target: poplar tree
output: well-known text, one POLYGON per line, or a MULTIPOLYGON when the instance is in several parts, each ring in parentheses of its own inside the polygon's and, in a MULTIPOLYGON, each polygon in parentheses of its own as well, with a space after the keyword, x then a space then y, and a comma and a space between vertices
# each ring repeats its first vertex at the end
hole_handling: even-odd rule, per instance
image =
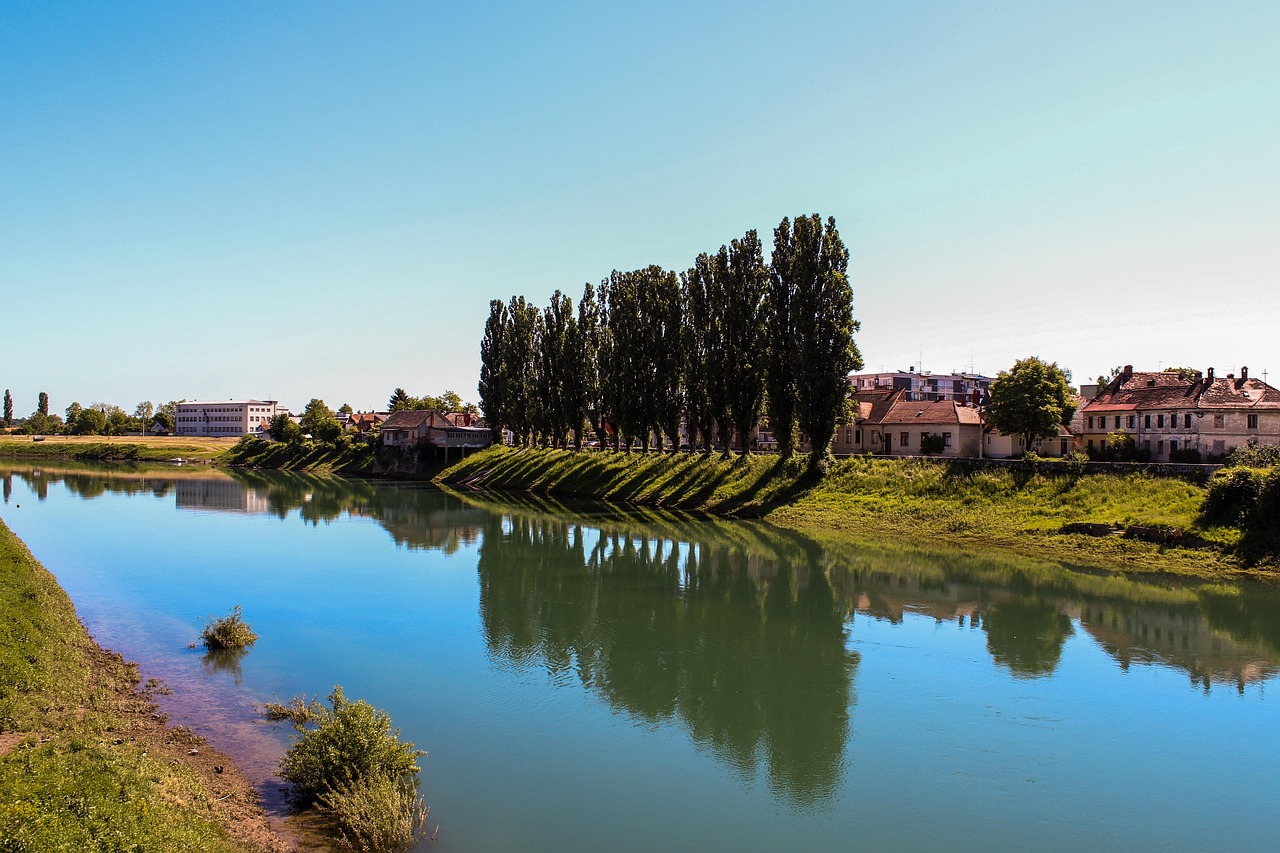
POLYGON ((717 325, 717 336, 723 344, 723 388, 728 418, 741 437, 743 455, 750 452, 763 401, 767 355, 764 309, 770 278, 762 257, 762 247, 756 232, 750 229, 741 240, 732 240, 727 253, 722 246, 724 285, 722 292, 722 322, 717 325))
POLYGON ((648 450, 648 406, 646 398, 652 389, 648 374, 644 327, 646 321, 641 307, 637 273, 622 273, 615 270, 608 280, 608 327, 610 342, 606 372, 606 407, 613 416, 615 425, 615 449, 621 444, 629 452, 635 439, 641 437, 643 450, 648 450))
POLYGON ((795 345, 792 354, 796 414, 800 428, 808 436, 812 449, 810 465, 815 468, 824 463, 837 424, 847 417, 849 392, 847 374, 862 367, 862 359, 852 337, 859 326, 852 316, 852 291, 847 276, 848 252, 839 235, 834 218, 828 218, 824 226, 818 214, 797 218, 792 228, 786 229, 786 219, 775 234, 776 277, 786 278, 795 345))
POLYGON ((685 370, 685 352, 681 344, 685 319, 685 305, 678 275, 653 264, 638 273, 647 322, 642 325, 648 358, 645 368, 651 382, 648 392, 649 411, 647 421, 653 427, 658 451, 662 450, 662 434, 666 434, 671 443, 673 452, 678 452, 680 445, 679 427, 684 411, 683 393, 685 370))
POLYGON ((481 343, 481 364, 478 388, 480 406, 483 411, 495 444, 501 444, 502 431, 510 416, 509 407, 510 394, 504 367, 508 318, 507 305, 500 300, 490 300, 490 313, 481 343))
POLYGON ((770 269, 770 279, 765 305, 765 380, 770 421, 781 458, 788 459, 794 452, 796 414, 795 341, 796 328, 793 318, 793 305, 796 279, 802 275, 801 259, 797 258, 792 244, 790 222, 785 216, 774 233, 774 246, 770 269))
POLYGON ((515 435, 517 444, 527 446, 532 442, 534 424, 541 420, 536 408, 536 357, 538 342, 537 338, 540 315, 539 310, 522 296, 513 296, 508 307, 509 333, 504 351, 503 369, 510 392, 509 400, 508 426, 515 435))
POLYGON ((554 446, 563 446, 565 437, 570 430, 574 431, 576 441, 581 429, 581 420, 574 426, 573 413, 578 407, 567 398, 570 392, 570 375, 576 367, 572 349, 576 335, 576 321, 571 300, 557 289, 542 316, 539 353, 540 365, 539 386, 541 390, 540 399, 549 436, 554 446))
POLYGON ((39 392, 38 399, 37 412, 38 414, 47 416, 49 413, 49 400, 47 392, 39 392))
POLYGON ((9 389, 6 389, 3 398, 3 424, 7 426, 11 425, 13 421, 13 400, 9 389))
POLYGON ((704 450, 710 453, 718 432, 727 454, 729 442, 728 386, 734 379, 726 348, 724 321, 728 259, 727 249, 723 245, 716 255, 700 254, 687 275, 688 313, 692 327, 686 338, 691 341, 688 351, 688 396, 691 419, 701 433, 704 450))
MULTIPOLYGON (((604 409, 601 394, 602 378, 600 365, 606 348, 603 309, 606 296, 603 285, 597 290, 587 283, 578 306, 575 347, 579 365, 578 384, 572 397, 581 407, 578 416, 579 421, 585 419, 589 421, 602 448, 606 440, 604 409)), ((577 447, 581 449, 581 435, 574 440, 577 447)))

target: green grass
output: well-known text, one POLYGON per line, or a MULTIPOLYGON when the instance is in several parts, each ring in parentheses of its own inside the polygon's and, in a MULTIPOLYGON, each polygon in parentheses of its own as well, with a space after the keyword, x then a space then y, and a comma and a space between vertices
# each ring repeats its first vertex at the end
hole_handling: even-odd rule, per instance
POLYGON ((260 440, 242 440, 218 456, 218 463, 238 467, 338 473, 368 473, 372 471, 376 452, 374 447, 361 443, 341 448, 315 441, 305 441, 295 444, 277 443, 260 440))
POLYGON ((156 437, 53 436, 38 442, 32 441, 30 436, 7 435, 0 437, 0 456, 36 459, 70 459, 90 461, 166 462, 176 457, 191 461, 211 462, 226 451, 232 444, 228 439, 156 437))
POLYGON ((148 755, 145 748, 128 736, 130 722, 120 703, 142 700, 132 689, 137 679, 136 668, 99 650, 82 627, 66 594, 4 524, 0 525, 0 753, 0 851, 156 850, 221 851, 238 850, 212 818, 210 798, 193 774, 148 755))
POLYGON ((499 490, 528 491, 701 511, 733 517, 762 518, 786 527, 828 530, 880 540, 922 543, 932 540, 970 547, 998 547, 1117 569, 1223 576, 1243 570, 1230 552, 1240 533, 1232 527, 1203 527, 1196 520, 1206 489, 1192 482, 1137 473, 1020 473, 1005 469, 968 467, 941 461, 856 457, 835 463, 823 478, 808 474, 805 457, 783 463, 771 456, 725 459, 694 454, 663 455, 492 448, 448 468, 439 478, 440 482, 499 490), (1109 525, 1123 530, 1151 528, 1188 533, 1201 548, 1174 547, 1117 536, 1097 537, 1061 532, 1070 524, 1109 525))

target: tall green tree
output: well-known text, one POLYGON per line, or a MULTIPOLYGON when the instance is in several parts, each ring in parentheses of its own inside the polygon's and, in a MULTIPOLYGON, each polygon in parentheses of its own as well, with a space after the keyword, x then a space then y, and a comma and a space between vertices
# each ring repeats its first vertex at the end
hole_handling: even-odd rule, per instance
POLYGON ((536 400, 538 329, 541 315, 539 309, 521 296, 513 296, 508 306, 510 326, 503 367, 510 388, 508 424, 520 446, 528 446, 534 440, 534 426, 541 419, 537 410, 540 401, 536 400))
POLYGON ((824 224, 818 214, 797 218, 789 230, 785 218, 775 234, 775 277, 786 278, 794 343, 791 356, 798 427, 808 436, 812 449, 811 468, 825 463, 836 426, 848 416, 849 396, 848 373, 862 367, 862 358, 852 336, 859 326, 852 313, 852 290, 847 277, 848 252, 831 217, 824 224))
POLYGON ((153 418, 154 412, 154 404, 150 401, 143 401, 138 403, 135 409, 133 417, 142 423, 144 427, 153 418))
POLYGON ((793 245, 790 221, 785 217, 774 233, 774 248, 770 266, 770 283, 766 298, 765 323, 766 334, 765 373, 769 418, 780 456, 786 460, 794 454, 796 423, 796 369, 795 336, 797 332, 794 308, 796 281, 806 273, 793 245))
POLYGON ((713 434, 718 418, 724 419, 726 409, 721 391, 723 376, 722 363, 723 347, 720 327, 721 313, 718 309, 721 259, 701 252, 695 260, 694 265, 681 276, 687 315, 682 344, 686 361, 685 398, 686 415, 691 447, 702 446, 706 453, 711 453, 715 438, 713 434))
POLYGON ((1046 362, 1038 357, 1032 356, 1018 360, 1009 371, 1000 371, 989 388, 989 401, 986 413, 988 422, 1005 435, 1021 435, 1030 449, 1036 439, 1056 436, 1059 426, 1070 422, 1076 407, 1070 393, 1066 372, 1054 362, 1046 362))
POLYGON ((322 399, 313 398, 306 404, 298 425, 304 434, 309 434, 315 439, 320 441, 329 442, 335 441, 341 432, 341 426, 333 412, 322 399))
POLYGON ((403 409, 410 408, 410 398, 405 389, 398 387, 393 390, 388 402, 388 412, 395 412, 403 409))
POLYGON ((685 351, 682 342, 686 311, 679 275, 653 264, 639 272, 643 311, 649 319, 643 326, 650 387, 648 401, 650 405, 646 420, 654 433, 658 450, 662 450, 662 435, 666 434, 674 453, 680 448, 679 426, 684 412, 685 351))
MULTIPOLYGON (((765 304, 770 282, 770 274, 763 262, 761 243, 756 232, 750 229, 741 239, 732 240, 727 252, 722 248, 725 281, 720 297, 722 321, 717 325, 722 343, 722 386, 729 419, 734 429, 741 437, 743 455, 750 452, 763 403, 766 370, 768 361, 765 333, 765 304)), ((730 444, 726 441, 726 453, 730 444)))
POLYGON ((584 294, 578 305, 577 314, 569 325, 566 359, 568 366, 565 376, 564 396, 566 409, 572 428, 575 448, 581 450, 583 442, 584 424, 590 422, 594 431, 595 425, 592 409, 597 395, 598 377, 597 355, 598 323, 598 313, 593 288, 588 283, 584 288, 584 294))
POLYGON ((507 305, 499 299, 490 300, 490 314, 487 320, 481 344, 481 364, 478 388, 479 400, 495 444, 501 444, 503 427, 508 426, 510 391, 505 365, 509 320, 507 305))
POLYGON ((3 397, 3 413, 2 418, 4 427, 13 423, 13 400, 9 389, 6 389, 3 397))
POLYGON ((49 412, 49 402, 48 393, 41 391, 43 392, 39 392, 38 398, 37 413, 48 416, 49 412))

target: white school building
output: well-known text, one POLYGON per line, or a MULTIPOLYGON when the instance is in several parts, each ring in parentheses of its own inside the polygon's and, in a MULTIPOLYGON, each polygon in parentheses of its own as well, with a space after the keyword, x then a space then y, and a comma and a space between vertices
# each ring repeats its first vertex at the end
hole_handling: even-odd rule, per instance
POLYGON ((241 400, 221 401, 186 401, 178 404, 175 428, 175 434, 179 436, 236 437, 253 433, 261 433, 278 411, 286 411, 278 406, 277 401, 241 400))

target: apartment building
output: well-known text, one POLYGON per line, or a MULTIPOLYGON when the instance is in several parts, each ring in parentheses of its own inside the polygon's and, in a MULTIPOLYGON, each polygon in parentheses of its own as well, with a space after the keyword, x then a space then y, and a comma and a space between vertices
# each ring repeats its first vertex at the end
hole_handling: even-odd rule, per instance
POLYGON ((262 432, 277 413, 288 412, 275 401, 245 400, 228 400, 224 401, 186 401, 178 404, 175 428, 175 434, 179 436, 235 437, 262 432))
POLYGON ((917 371, 912 367, 907 371, 850 374, 848 378, 853 392, 870 391, 877 389, 898 389, 906 391, 906 399, 913 401, 954 402, 969 406, 985 406, 988 391, 993 378, 974 373, 959 373, 937 374, 927 371, 917 371))

